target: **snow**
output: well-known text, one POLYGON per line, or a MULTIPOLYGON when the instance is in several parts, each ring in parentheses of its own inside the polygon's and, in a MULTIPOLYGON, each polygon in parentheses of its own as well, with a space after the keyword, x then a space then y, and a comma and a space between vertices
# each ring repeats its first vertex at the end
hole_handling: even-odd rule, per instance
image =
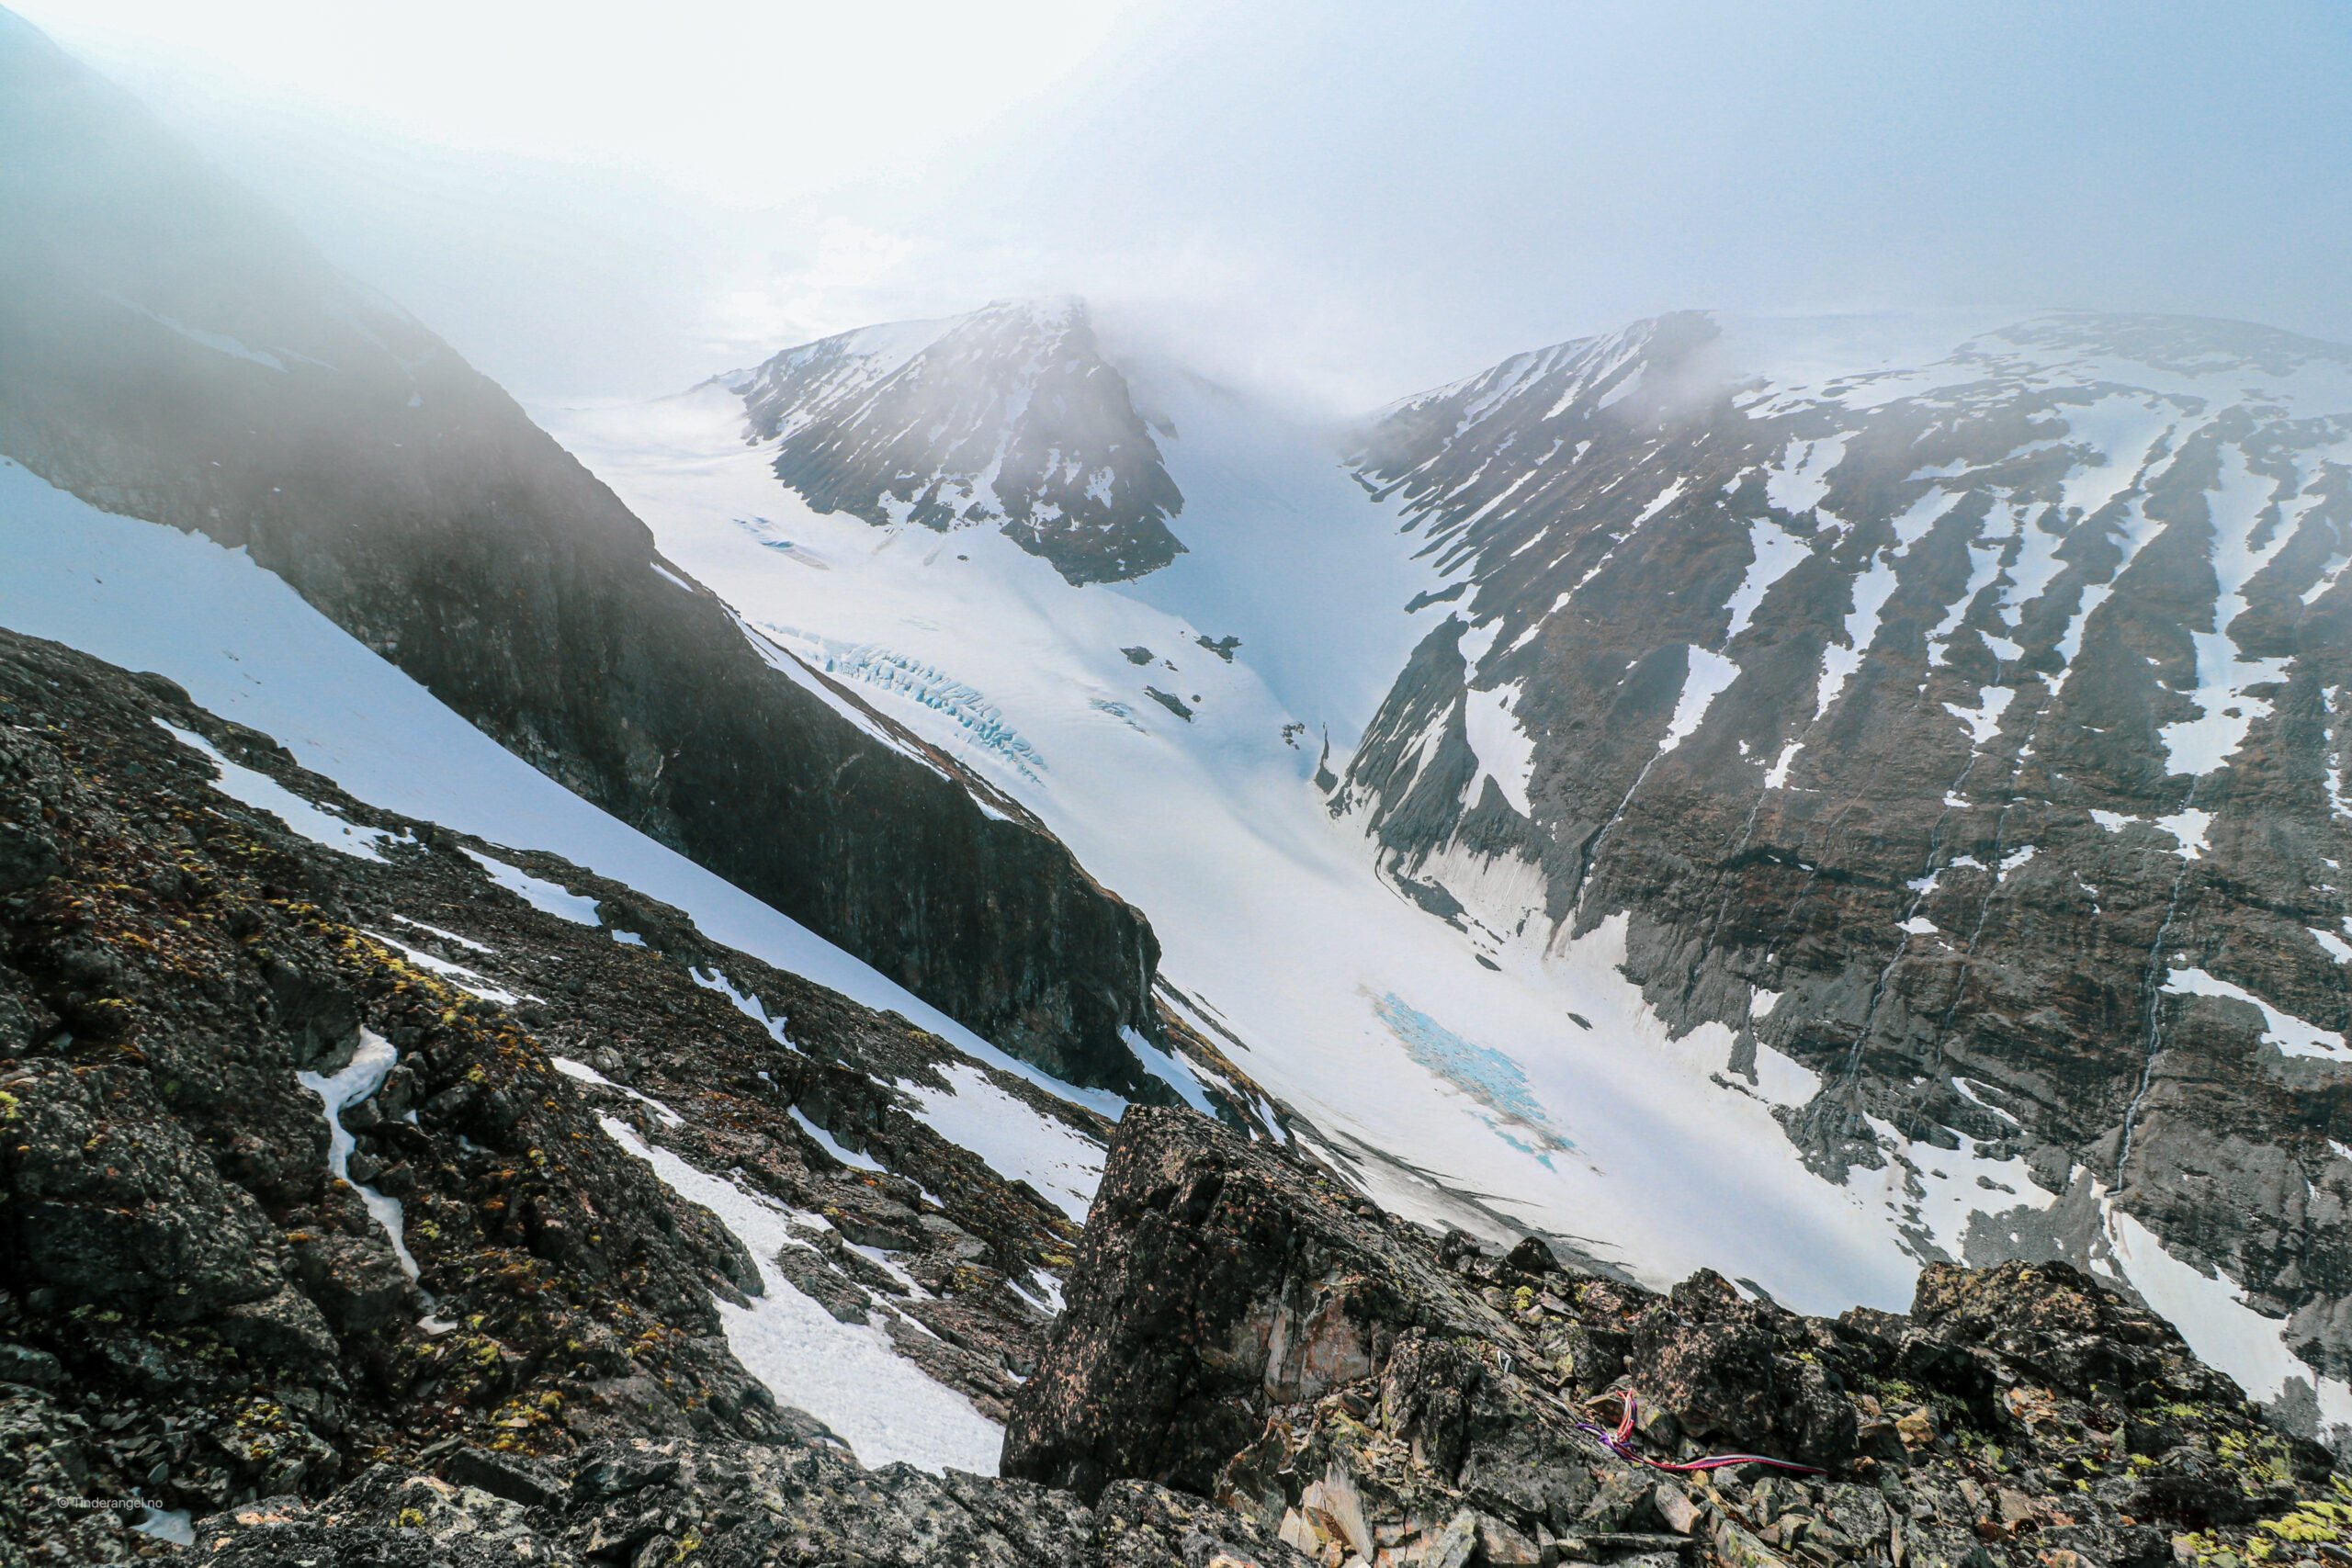
POLYGON ((298 1083, 320 1096, 330 1133, 329 1168, 334 1176, 352 1186, 370 1215, 385 1232, 403 1272, 412 1282, 418 1279, 419 1268, 404 1243, 403 1216, 400 1201, 350 1179, 347 1162, 356 1146, 356 1137, 340 1123, 339 1111, 375 1094, 397 1061, 397 1052, 389 1041, 363 1027, 358 1046, 350 1063, 332 1077, 308 1071, 297 1072, 298 1083))
POLYGON ((921 1117, 948 1140, 979 1156, 992 1169, 1007 1179, 1024 1180, 1073 1220, 1083 1222, 1101 1176, 1104 1152, 1102 1146, 1059 1120, 1042 1114, 996 1085, 976 1067, 959 1062, 942 1069, 949 1087, 944 1092, 918 1082, 901 1081, 896 1087, 916 1103, 921 1117))
POLYGON ((685 1125, 685 1119, 667 1105, 632 1088, 614 1082, 587 1064, 559 1055, 550 1055, 549 1060, 557 1071, 575 1079, 612 1089, 647 1106, 664 1125, 674 1127, 685 1125))
MULTIPOLYGON (((1573 1235, 1660 1283, 1704 1263, 1757 1280, 1794 1305, 1905 1304, 1917 1264, 1878 1193, 1829 1187, 1807 1173, 1771 1111, 1811 1097, 1818 1080, 1783 1055, 1758 1049, 1758 1089, 1720 1088, 1735 1043, 1717 1026, 1675 1039, 1623 976, 1622 920, 1554 950, 1537 872, 1510 857, 1449 856, 1420 869, 1474 906, 1475 942, 1404 902, 1376 874, 1358 820, 1333 820, 1308 780, 1318 748, 1283 745, 1284 723, 1329 724, 1336 761, 1370 716, 1410 649, 1448 607, 1406 617, 1397 607, 1443 579, 1408 556, 1422 542, 1320 456, 1297 460, 1233 400, 1181 387, 1158 401, 1185 434, 1162 444, 1188 504, 1173 525, 1192 552, 1137 582, 1076 588, 986 528, 956 535, 957 561, 906 547, 934 536, 812 512, 776 481, 726 400, 684 399, 644 409, 550 416, 560 434, 648 521, 664 556, 796 650, 881 649, 905 675, 858 688, 882 711, 969 764, 1044 819, 1096 877, 1148 913, 1163 945, 1162 972, 1213 1006, 1239 1039, 1236 1062, 1305 1119, 1298 1133, 1366 1156, 1361 1179, 1389 1208, 1503 1237, 1526 1225, 1573 1235), (1053 768, 1021 771, 1003 753, 973 743, 943 683, 973 694, 1053 768), (1189 727, 1160 714, 1141 691, 1169 660, 1197 714, 1189 727), (1231 665, 1191 649, 1196 635, 1241 637, 1231 665), (1707 1190, 1655 1178, 1661 1168, 1717 1171, 1707 1190), (823 573, 760 543, 763 536, 822 557, 823 573), (1130 665, 1118 649, 1138 645, 1160 656, 1151 671, 1130 665)), ((956 1100, 905 1084, 940 1130, 1080 1214, 1101 1152, 1085 1141, 989 1108, 971 1073, 956 1100)), ((1523 796, 1529 757, 1511 688, 1476 693, 1463 719, 1481 771, 1523 796)), ((1731 661, 1692 659, 1680 737, 1693 734, 1731 661)), ((1856 627, 1866 642, 1892 581, 1891 566, 1856 627)), ((1492 646, 1493 617, 1462 639, 1465 660, 1492 646)))
POLYGON ((487 944, 439 927, 428 924, 407 916, 395 913, 393 919, 450 942, 486 955, 493 954, 494 950, 487 944))
POLYGON ((2003 716, 2017 694, 2015 688, 1983 687, 1979 689, 1977 706, 1973 711, 1948 703, 1942 705, 1945 710, 1969 728, 1973 749, 1981 750, 1997 735, 2003 716))
MULTIPOLYGON (((2290 660, 2285 656, 2248 659, 2239 653, 2226 628, 2247 606, 2244 587, 2267 561, 2251 542, 2271 492, 2271 481, 2249 469, 2243 446, 2234 443, 2223 446, 2220 483, 2208 503, 2214 534, 2211 558, 2218 586, 2211 631, 2193 633, 2199 684, 2193 697, 2202 711, 2198 718, 2161 726, 2160 738, 2170 761, 2170 771, 2201 775, 2220 767, 2236 751, 2255 720, 2271 714, 2270 701, 2246 695, 2244 688, 2282 679, 2290 660)), ((2288 536, 2291 531, 2282 526, 2273 539, 2288 536)))
POLYGON ((748 1308, 715 1301, 730 1350, 784 1404, 808 1412, 829 1426, 869 1469, 903 1461, 936 1474, 950 1467, 983 1476, 995 1474, 1004 1433, 960 1394, 933 1381, 896 1352, 882 1327, 842 1323, 785 1279, 773 1261, 785 1247, 798 1245, 787 1228, 788 1213, 765 1197, 704 1173, 667 1149, 648 1145, 625 1122, 600 1115, 604 1131, 681 1197, 707 1208, 744 1246, 755 1261, 764 1291, 748 1308))
POLYGON ((175 727, 159 718, 154 722, 212 762, 216 772, 215 787, 238 801, 271 813, 292 832, 322 846, 361 859, 382 863, 381 847, 395 840, 395 835, 357 826, 294 794, 267 775, 231 761, 199 734, 175 727))
POLYGON ((130 1526, 132 1529, 183 1547, 192 1547, 196 1540, 190 1510, 164 1510, 147 1506, 141 1517, 130 1526))
POLYGON ((397 952, 405 962, 440 976, 457 988, 473 996, 511 1007, 522 1000, 520 995, 500 988, 473 970, 413 947, 378 932, 369 931, 362 932, 371 940, 397 952))
POLYGON ((1649 502, 1636 517, 1633 526, 1638 528, 1669 506, 1681 496, 1689 483, 1687 477, 1678 477, 1665 487, 1649 502))
POLYGON ((796 1050, 786 1034, 785 1017, 769 1015, 763 999, 741 990, 715 965, 707 976, 698 968, 690 967, 689 976, 698 987, 720 992, 739 1010, 766 1030, 778 1043, 796 1050))
POLYGON ((2277 1008, 2234 984, 2214 977, 2199 967, 2171 968, 2163 989, 2168 994, 2213 996, 2243 1001, 2261 1010, 2265 1021, 2264 1038, 2287 1055, 2344 1060, 2345 1039, 2340 1033, 2325 1031, 2277 1008))
POLYGON ((1809 557, 1812 547, 1808 542, 1788 532, 1775 518, 1760 518, 1750 522, 1751 561, 1728 604, 1730 619, 1724 641, 1727 644, 1747 628, 1770 589, 1809 557))
POLYGON ((107 290, 100 290, 103 297, 168 329, 182 337, 223 355, 280 373, 286 373, 287 366, 276 354, 251 348, 232 335, 192 326, 107 290))
POLYGON ((796 1106, 787 1108, 787 1113, 797 1126, 839 1163, 851 1168, 873 1172, 883 1172, 888 1168, 868 1155, 849 1148, 838 1141, 830 1132, 815 1123, 796 1106))
POLYGON ((1883 554, 1852 583, 1852 607, 1844 623, 1845 644, 1826 646, 1813 716, 1816 720, 1829 710, 1852 675, 1860 668, 1873 639, 1883 607, 1897 585, 1896 567, 1893 556, 1883 554))
POLYGON ((2292 1354, 2281 1338, 2282 1322, 2255 1313, 2225 1276, 2210 1275, 2169 1254, 2154 1233, 2107 1198, 2103 1201, 2109 1240, 2127 1279, 2154 1310, 2171 1322, 2200 1359, 2234 1378, 2252 1398, 2265 1402, 2278 1398, 2294 1380, 2317 1388, 2323 1432, 2352 1423, 2352 1385, 2322 1376, 2292 1354))
POLYGON ((1848 438, 1842 435, 1821 440, 1791 439, 1779 465, 1769 472, 1766 483, 1767 498, 1771 505, 1792 515, 1814 509, 1826 495, 1829 487, 1826 476, 1841 458, 1848 438))
POLYGON ((1967 1078, 1955 1076, 1950 1080, 1956 1092, 1971 1102, 2001 1117, 2014 1125, 2019 1125, 2015 1117, 1984 1100, 1979 1087, 1967 1078))
POLYGON ((1660 749, 1661 752, 1674 750, 1699 728, 1713 701, 1740 674, 1740 667, 1724 656, 1694 646, 1687 648, 1687 663, 1683 684, 1660 749))
POLYGON ((2185 857, 2192 860, 2200 858, 2208 848, 2207 832, 2213 817, 2213 813, 2185 807, 2181 811, 2164 817, 2150 819, 2154 825, 2171 834, 2179 843, 2185 857))
POLYGON ((2352 963, 2352 945, 2336 934, 2318 928, 2307 928, 2313 938, 2331 957, 2339 963, 2352 963))
POLYGON ((1534 741, 1519 725, 1510 711, 1521 692, 1515 682, 1487 691, 1468 691, 1463 699, 1465 739, 1479 761, 1461 800, 1465 807, 1475 806, 1482 794, 1486 779, 1493 779, 1506 800, 1522 818, 1532 815, 1527 793, 1533 769, 1534 741))
POLYGON ((1980 1214, 2020 1207, 2045 1207, 2027 1194, 2038 1195, 2021 1154, 1999 1161, 1984 1156, 1981 1145, 1964 1138, 1955 1150, 1904 1138, 1891 1124, 1872 1116, 1868 1120, 1890 1162, 1873 1184, 1883 1210, 1916 1227, 1948 1258, 1962 1257, 1969 1229, 1980 1214))
POLYGON ((1148 1072, 1169 1085, 1191 1109, 1214 1118, 1217 1113, 1196 1073, 1182 1057, 1156 1047, 1130 1026, 1121 1030, 1121 1038, 1148 1072))
POLYGON ((535 877, 514 866, 468 848, 463 852, 478 863, 495 884, 515 894, 536 908, 566 920, 593 928, 602 924, 595 899, 570 893, 560 886, 535 877))

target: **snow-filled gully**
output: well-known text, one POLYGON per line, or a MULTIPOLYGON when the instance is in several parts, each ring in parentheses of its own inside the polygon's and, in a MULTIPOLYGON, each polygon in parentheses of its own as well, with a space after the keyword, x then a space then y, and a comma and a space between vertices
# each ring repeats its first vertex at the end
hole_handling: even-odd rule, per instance
POLYGON ((349 1064, 330 1077, 309 1071, 297 1072, 298 1082, 320 1097, 330 1134, 329 1168, 334 1177, 354 1188, 369 1213, 384 1230, 404 1274, 413 1283, 419 1278, 419 1268, 405 1245, 403 1212, 400 1201, 350 1179, 348 1164, 356 1140, 340 1122, 341 1111, 375 1094, 397 1061, 396 1048, 381 1036, 363 1028, 357 1047, 349 1064))

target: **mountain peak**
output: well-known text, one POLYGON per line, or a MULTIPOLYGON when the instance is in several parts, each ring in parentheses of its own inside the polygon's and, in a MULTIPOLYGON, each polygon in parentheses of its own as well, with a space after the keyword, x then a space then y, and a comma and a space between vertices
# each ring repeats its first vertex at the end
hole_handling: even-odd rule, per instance
POLYGON ((1129 580, 1165 566, 1185 548, 1167 526, 1184 503, 1122 374, 1102 356, 1083 299, 1059 296, 994 301, 963 317, 866 327, 786 349, 725 384, 744 400, 753 440, 772 444, 775 476, 820 513, 846 511, 881 528, 911 523, 940 531, 992 525, 1075 583, 1129 580))

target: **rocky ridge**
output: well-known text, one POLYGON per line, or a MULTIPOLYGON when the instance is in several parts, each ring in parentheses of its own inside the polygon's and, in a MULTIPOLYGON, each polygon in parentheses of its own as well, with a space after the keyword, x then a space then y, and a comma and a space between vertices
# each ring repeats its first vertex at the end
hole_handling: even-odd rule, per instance
POLYGON ((2197 1362, 2167 1325, 2064 1265, 1930 1266, 1908 1317, 1858 1310, 1835 1320, 1799 1317, 1703 1271, 1663 1295, 1562 1267, 1533 1239, 1496 1257, 1459 1232, 1438 1237, 1381 1214, 1317 1168, 1186 1112, 1136 1110, 1121 1123, 1060 1317, 1012 1411, 1001 1480, 859 1466, 817 1435, 752 1440, 718 1434, 599 1438, 551 1461, 446 1444, 421 1452, 425 1470, 379 1463, 327 1496, 258 1498, 194 1523, 194 1556, 209 1562, 888 1563, 1025 1562, 1287 1568, 1586 1562, 1763 1568, 2277 1564, 2340 1562, 2352 1507, 2324 1449, 2267 1427, 2233 1383, 2197 1362), (1739 1448, 1815 1468, 1736 1463, 1702 1473, 1657 1468, 1739 1448), (1621 1450, 1598 1440, 1632 1395, 1640 1419, 1621 1450))
POLYGON ((2275 1393, 2314 1428, 2313 1385, 2346 1377, 2352 1263, 2342 1244, 2352 1065, 2345 784, 2352 533, 2352 351, 2238 323, 2110 315, 2041 317, 1934 350, 1884 341, 1887 323, 1759 325, 1688 313, 1527 355, 1395 408, 1366 429, 1352 460, 1363 483, 1414 517, 1459 609, 1415 653, 1332 795, 1334 809, 1365 826, 1393 882, 1488 955, 1549 964, 1578 941, 1604 942, 1676 1034, 1713 1028, 1726 1044, 1718 1086, 1763 1098, 1823 1176, 1900 1166, 1909 1196, 1894 1218, 1921 1260, 2102 1259, 2120 1213, 2200 1270, 2222 1269, 2306 1366, 2275 1393))
POLYGON ((1835 1320, 1801 1317, 1703 1270, 1664 1294, 1562 1266, 1533 1238, 1497 1258, 1459 1232, 1438 1238, 1383 1214, 1318 1171, 1183 1113, 1136 1110, 1123 1121, 1044 1361, 1016 1397, 1003 1468, 1085 1495, 1136 1478, 1205 1494, 1327 1564, 1704 1561, 1753 1568, 1798 1563, 2040 1564, 2337 1561, 2346 1515, 2326 1450, 2268 1427, 2234 1384, 2199 1363, 2168 1325, 2061 1263, 1927 1268, 1909 1317, 1856 1309, 1835 1320), (1639 1420, 1633 1450, 1666 1465, 1728 1450, 1818 1466, 1812 1475, 1748 1462, 1702 1473, 1662 1473, 1596 1441, 1633 1396, 1639 1420))

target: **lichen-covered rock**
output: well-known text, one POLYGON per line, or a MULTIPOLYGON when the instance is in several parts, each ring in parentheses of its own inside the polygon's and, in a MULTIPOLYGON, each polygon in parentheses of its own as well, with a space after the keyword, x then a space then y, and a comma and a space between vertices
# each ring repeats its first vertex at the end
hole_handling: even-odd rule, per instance
POLYGON ((774 1446, 678 1440, 638 1441, 593 1447, 575 1459, 567 1485, 531 1506, 445 1478, 378 1465, 318 1503, 278 1497, 197 1522, 196 1560, 207 1568, 304 1562, 322 1568, 400 1568, 434 1562, 470 1568, 488 1563, 800 1565, 809 1568, 929 1568, 947 1564, 1015 1568, 1309 1568, 1310 1561, 1242 1517, 1197 1498, 1134 1480, 1113 1484, 1091 1508, 1066 1492, 949 1471, 936 1477, 901 1464, 866 1472, 835 1445, 774 1446))
POLYGON ((2190 1561, 2268 1560, 2294 1541, 2352 1551, 2330 1497, 2325 1451, 2268 1427, 2227 1379, 2200 1365, 2169 1325, 2062 1264, 1926 1270, 1911 1317, 1857 1310, 1836 1322, 1796 1315, 1702 1270, 1665 1294, 1560 1265, 1539 1241, 1491 1258, 1464 1238, 1368 1221, 1345 1190, 1277 1152, 1185 1113, 1130 1112, 1115 1135, 1102 1192, 1045 1358, 1014 1404, 1006 1470, 1097 1488, 1138 1472, 1186 1483, 1251 1413, 1261 1420, 1216 1471, 1210 1495, 1309 1555, 1381 1562, 1715 1562, 1739 1568, 1864 1562, 1904 1568, 2144 1565, 2176 1551, 2190 1561), (1291 1322, 1319 1322, 1350 1354, 1319 1382, 1281 1373, 1291 1322), (1817 1471, 1745 1464, 1665 1480, 1659 1472, 1713 1450, 1758 1453, 1817 1471), (1639 1413, 1634 1462, 1595 1441, 1632 1398, 1639 1413))
MULTIPOLYGON (((804 1253, 812 1289, 862 1292, 903 1354, 989 1409, 1037 1359, 1042 1269, 1063 1268, 1077 1227, 922 1121, 918 1092, 954 1092, 948 1072, 974 1072, 1084 1139, 1102 1122, 910 1026, 705 940, 686 917, 547 855, 497 852, 625 913, 643 947, 544 912, 495 885, 443 829, 387 817, 306 773, 275 743, 194 707, 183 692, 0 631, 0 822, 40 823, 56 868, 0 896, 0 1393, 63 1432, 0 1473, 0 1522, 36 1562, 170 1551, 124 1526, 153 1506, 215 1520, 250 1561, 324 1551, 316 1532, 410 1553, 392 1517, 324 1523, 308 1508, 378 1461, 514 1501, 588 1443, 654 1434, 825 1444, 824 1425, 777 1402, 732 1356, 715 1302, 742 1304, 765 1287, 756 1261, 714 1215, 684 1202, 604 1128, 609 1122, 804 1214, 839 1216, 804 1253), (155 723, 157 717, 385 839, 373 861, 324 849, 215 787, 215 767, 155 723), (331 1122, 313 1083, 356 1061, 366 1039, 382 1080, 334 1118, 350 1143, 342 1178, 330 1168, 331 1122), (695 976, 724 974, 793 1022, 792 1047, 695 976), (525 1000, 509 1009, 450 984, 453 964, 525 1000), (595 1062, 602 1084, 558 1069, 550 1047, 595 1062), (843 1240, 848 1228, 891 1251, 887 1269, 843 1240), (233 1517, 275 1494, 294 1499, 242 1524, 233 1517)), ((424 1549, 463 1556, 476 1532, 424 1549)))

